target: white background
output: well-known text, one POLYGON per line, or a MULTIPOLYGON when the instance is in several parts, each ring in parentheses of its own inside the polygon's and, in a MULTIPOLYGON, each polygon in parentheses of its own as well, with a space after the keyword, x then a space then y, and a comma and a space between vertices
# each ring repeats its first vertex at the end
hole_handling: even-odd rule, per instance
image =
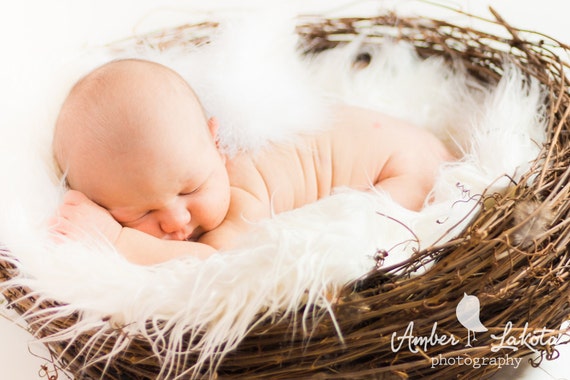
MULTIPOLYGON (((360 1, 330 0, 279 1, 275 0, 226 1, 172 0, 21 0, 2 3, 0 10, 0 39, 4 53, 0 63, 0 111, 0 128, 8 128, 11 119, 30 112, 49 113, 54 111, 30 106, 29 98, 49 97, 49 77, 71 57, 84 49, 130 35, 134 32, 142 32, 170 24, 213 19, 215 12, 223 14, 253 10, 278 4, 285 4, 303 13, 324 13, 331 16, 369 13, 381 8, 394 6, 395 1, 381 0, 360 1)), ((570 44, 570 28, 565 24, 570 7, 565 0, 464 0, 448 1, 438 0, 441 3, 488 17, 487 7, 491 5, 513 26, 538 31, 570 44)), ((30 343, 32 339, 25 331, 6 319, 0 317, 0 378, 14 380, 30 380, 47 378, 40 370, 40 366, 45 363, 46 350, 30 343)), ((495 378, 546 380, 569 378, 570 368, 570 348, 561 347, 562 356, 560 360, 543 364, 540 369, 530 369, 500 372, 495 378)), ((418 1, 399 0, 397 5, 402 11, 446 17, 441 9, 424 4, 418 1)), ((477 22, 473 20, 473 26, 477 27, 477 22)), ((61 379, 66 377, 59 373, 61 379)))

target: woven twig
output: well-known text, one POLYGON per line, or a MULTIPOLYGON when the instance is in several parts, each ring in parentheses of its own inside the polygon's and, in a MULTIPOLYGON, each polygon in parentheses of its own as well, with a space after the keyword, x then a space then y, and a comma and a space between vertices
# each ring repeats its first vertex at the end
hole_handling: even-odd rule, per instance
MULTIPOLYGON (((379 378, 390 375, 405 378, 480 378, 496 371, 499 365, 486 365, 479 368, 465 365, 432 366, 432 359, 438 357, 484 358, 488 360, 504 357, 505 350, 494 352, 491 334, 500 335, 507 321, 513 325, 512 335, 521 334, 526 325, 538 328, 559 326, 570 314, 568 283, 570 257, 567 248, 570 237, 569 207, 570 175, 570 98, 564 64, 553 50, 569 51, 567 46, 539 34, 524 33, 510 26, 497 13, 495 22, 511 34, 508 38, 438 20, 415 18, 399 18, 394 13, 371 18, 301 19, 297 30, 302 39, 301 48, 308 54, 317 54, 364 35, 367 43, 380 44, 388 38, 409 41, 422 57, 437 56, 462 61, 472 76, 483 83, 496 83, 502 75, 502 64, 506 53, 525 74, 536 78, 549 92, 545 105, 548 110, 548 140, 539 161, 507 195, 491 194, 472 195, 482 207, 480 213, 465 231, 447 243, 423 249, 401 268, 375 271, 347 286, 334 306, 334 313, 343 338, 339 338, 335 325, 328 314, 315 308, 311 313, 309 336, 302 333, 303 309, 290 316, 264 321, 255 327, 237 349, 225 358, 217 368, 219 378, 379 378), (454 309, 465 293, 478 295, 481 305, 480 319, 488 326, 497 326, 477 335, 477 345, 465 348, 466 330, 457 320, 454 309), (434 345, 428 352, 403 349, 394 353, 392 335, 404 333, 410 321, 414 322, 414 336, 430 336, 435 322, 439 333, 460 337, 459 345, 434 345), (545 232, 528 241, 521 240, 517 232, 529 227, 530 223, 540 223, 545 232), (409 277, 404 275, 424 260, 437 260, 434 268, 421 276, 409 277)), ((160 371, 161 360, 153 355, 148 341, 138 336, 125 337, 120 329, 109 328, 105 337, 90 343, 90 352, 82 351, 91 335, 78 336, 72 343, 56 342, 49 345, 60 366, 82 378, 98 378, 105 372, 105 379, 154 379, 160 371), (118 339, 127 339, 128 348, 110 360, 97 361, 112 349, 118 339)), ((120 50, 121 44, 140 44, 160 50, 183 44, 205 44, 217 25, 212 22, 166 30, 112 44, 120 50)), ((29 289, 9 289, 3 293, 18 312, 24 315, 37 304, 29 289)), ((30 329, 41 339, 75 324, 79 315, 64 320, 57 320, 47 325, 28 318, 30 329)), ((6 280, 16 275, 10 258, 0 262, 0 279, 6 280)), ((556 348, 550 344, 538 346, 542 354, 532 356, 536 361, 557 356, 556 348)), ((181 355, 179 365, 172 374, 181 374, 193 365, 195 357, 181 355)), ((514 358, 533 353, 529 348, 523 346, 508 354, 514 358)), ((38 305, 48 313, 58 302, 46 301, 38 305)))

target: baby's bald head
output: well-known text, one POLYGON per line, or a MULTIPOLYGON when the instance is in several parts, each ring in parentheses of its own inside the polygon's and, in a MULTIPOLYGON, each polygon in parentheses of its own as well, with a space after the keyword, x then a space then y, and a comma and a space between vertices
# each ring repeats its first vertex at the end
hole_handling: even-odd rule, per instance
POLYGON ((120 165, 120 159, 140 155, 150 156, 158 149, 166 149, 183 136, 188 136, 188 128, 196 137, 207 134, 206 119, 201 106, 190 86, 176 73, 168 68, 159 64, 147 61, 129 59, 110 62, 96 69, 77 82, 64 102, 56 123, 53 146, 55 157, 60 168, 64 172, 71 187, 85 192, 85 188, 93 187, 92 180, 87 181, 82 173, 103 170, 114 165, 120 165))

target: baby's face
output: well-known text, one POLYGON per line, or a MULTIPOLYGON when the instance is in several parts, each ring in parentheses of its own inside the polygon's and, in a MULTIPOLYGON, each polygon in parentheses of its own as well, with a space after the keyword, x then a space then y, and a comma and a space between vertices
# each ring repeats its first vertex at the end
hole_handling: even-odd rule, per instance
POLYGON ((230 187, 224 158, 219 152, 215 143, 217 124, 214 119, 207 120, 197 99, 189 88, 170 72, 155 65, 127 61, 107 67, 96 81, 88 82, 67 100, 62 109, 56 130, 54 146, 62 170, 67 171, 70 187, 84 193, 91 199, 108 210, 114 218, 124 226, 137 229, 162 239, 195 240, 202 234, 218 227, 225 218, 229 207, 230 187))
MULTIPOLYGON (((180 144, 172 144, 168 150, 161 147, 154 152, 155 158, 163 158, 164 166, 151 165, 147 171, 141 170, 138 176, 129 178, 122 183, 121 191, 107 201, 105 205, 113 217, 124 226, 137 229, 162 239, 181 240, 196 240, 202 234, 218 227, 225 218, 229 203, 229 181, 224 163, 213 144, 180 141, 180 144)), ((143 167, 147 162, 148 155, 138 155, 131 157, 143 167)))
POLYGON ((98 196, 100 204, 107 208, 113 217, 124 226, 137 229, 162 239, 179 240, 197 240, 202 234, 218 227, 224 219, 228 211, 230 195, 230 187, 224 158, 219 152, 214 142, 217 126, 215 120, 206 121, 201 112, 197 115, 190 115, 183 110, 179 115, 157 111, 156 119, 148 122, 156 122, 157 127, 169 122, 169 133, 162 136, 157 134, 144 149, 134 149, 126 155, 124 164, 115 166, 107 176, 99 179, 105 183, 115 183, 117 186, 110 186, 105 193, 98 196))

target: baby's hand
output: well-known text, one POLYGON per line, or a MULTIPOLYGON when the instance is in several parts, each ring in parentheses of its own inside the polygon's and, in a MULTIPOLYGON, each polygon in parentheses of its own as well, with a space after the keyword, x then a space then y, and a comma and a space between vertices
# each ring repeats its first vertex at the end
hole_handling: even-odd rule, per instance
POLYGON ((56 233, 71 239, 78 239, 87 234, 98 233, 106 237, 113 245, 117 240, 122 229, 122 227, 111 215, 107 210, 93 202, 81 192, 73 190, 69 190, 64 196, 63 204, 59 207, 58 214, 52 223, 52 230, 56 233))

